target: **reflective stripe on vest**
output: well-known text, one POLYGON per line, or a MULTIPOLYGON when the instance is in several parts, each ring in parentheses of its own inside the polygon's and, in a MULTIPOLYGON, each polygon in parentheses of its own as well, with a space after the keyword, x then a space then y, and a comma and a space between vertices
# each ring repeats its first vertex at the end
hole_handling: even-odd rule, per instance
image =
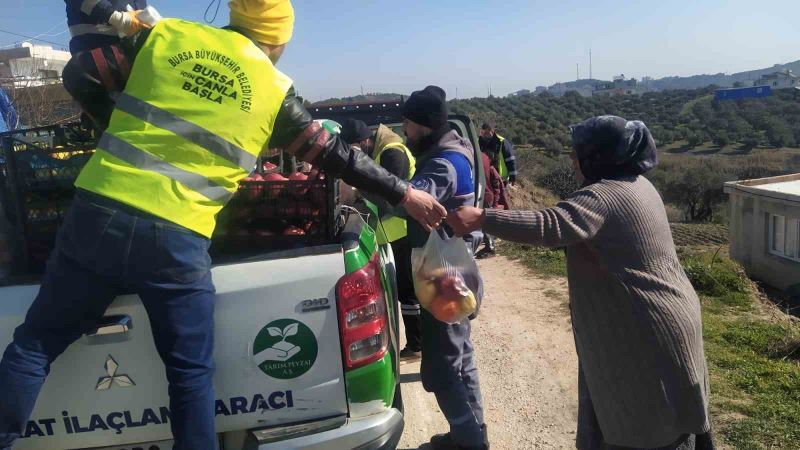
MULTIPOLYGON (((406 219, 389 215, 380 218, 380 225, 376 233, 376 237, 378 244, 384 244, 396 241, 407 236, 407 224, 406 219)), ((404 152, 409 161, 409 172, 406 180, 411 179, 416 171, 415 167, 416 161, 413 155, 407 147, 401 143, 397 142, 388 144, 379 150, 375 156, 375 160, 380 166, 381 157, 386 150, 393 149, 400 150, 404 152)))
POLYGON ((245 150, 194 124, 184 120, 169 112, 154 106, 123 93, 117 103, 117 108, 143 121, 172 132, 197 145, 203 147, 209 151, 235 164, 246 171, 251 172, 257 161, 257 155, 250 154, 245 150))
POLYGON ((268 142, 281 104, 292 81, 276 69, 260 48, 242 34, 182 20, 166 19, 154 27, 135 59, 125 90, 119 97, 108 128, 98 144, 97 150, 76 181, 76 186, 118 201, 183 226, 208 237, 213 233, 216 215, 236 191, 239 181, 252 172, 259 154, 268 142))
POLYGON ((180 183, 202 195, 212 201, 227 202, 233 194, 224 187, 217 185, 212 181, 200 175, 184 170, 141 150, 134 146, 105 132, 98 144, 98 150, 106 152, 136 168, 155 172, 180 183))
POLYGON ((496 135, 500 142, 500 144, 497 155, 498 161, 498 172, 500 176, 503 181, 509 181, 509 176, 507 166, 505 160, 505 156, 503 152, 505 138, 499 135, 496 135))

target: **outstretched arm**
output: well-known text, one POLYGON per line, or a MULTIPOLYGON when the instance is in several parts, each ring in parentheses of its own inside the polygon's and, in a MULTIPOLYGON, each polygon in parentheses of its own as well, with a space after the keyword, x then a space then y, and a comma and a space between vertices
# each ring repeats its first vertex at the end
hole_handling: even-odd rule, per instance
POLYGON ((340 178, 346 183, 361 190, 378 196, 386 200, 390 205, 402 207, 410 216, 417 220, 426 228, 431 228, 439 224, 446 214, 446 210, 431 196, 424 192, 413 188, 405 181, 391 174, 377 164, 365 153, 351 149, 338 135, 333 135, 312 120, 311 116, 294 93, 291 88, 283 103, 277 118, 269 147, 282 148, 289 153, 340 178))
POLYGON ((607 216, 606 204, 592 191, 584 189, 573 194, 570 198, 558 203, 555 207, 534 211, 507 211, 492 209, 482 210, 475 208, 463 207, 450 213, 446 222, 453 228, 457 235, 463 235, 481 228, 486 232, 506 240, 554 248, 567 246, 591 239, 602 227, 607 216))

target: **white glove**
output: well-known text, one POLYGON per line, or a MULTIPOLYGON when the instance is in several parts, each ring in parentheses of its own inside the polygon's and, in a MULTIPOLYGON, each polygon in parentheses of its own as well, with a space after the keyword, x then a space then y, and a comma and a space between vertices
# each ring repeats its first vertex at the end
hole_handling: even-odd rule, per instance
POLYGON ((122 37, 128 37, 133 35, 146 28, 151 28, 149 25, 141 21, 138 16, 143 10, 138 10, 134 11, 115 11, 109 18, 108 22, 118 33, 122 37))

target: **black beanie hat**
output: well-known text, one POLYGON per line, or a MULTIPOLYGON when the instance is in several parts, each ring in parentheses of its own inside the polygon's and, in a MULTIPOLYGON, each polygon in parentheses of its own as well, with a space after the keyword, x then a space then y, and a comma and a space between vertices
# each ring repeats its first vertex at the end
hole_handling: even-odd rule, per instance
POLYGON ((351 145, 361 141, 372 137, 372 132, 364 121, 348 118, 342 127, 341 133, 341 137, 346 143, 351 145))
POLYGON ((413 92, 404 105, 403 117, 423 126, 436 130, 448 125, 448 109, 446 101, 446 94, 444 90, 437 86, 427 86, 424 90, 413 92))

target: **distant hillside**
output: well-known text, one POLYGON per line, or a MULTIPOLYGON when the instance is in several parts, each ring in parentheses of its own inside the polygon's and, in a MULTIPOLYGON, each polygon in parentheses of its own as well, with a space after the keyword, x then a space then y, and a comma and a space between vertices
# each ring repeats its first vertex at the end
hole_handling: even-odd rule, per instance
POLYGON ((557 154, 571 145, 567 126, 590 117, 605 114, 612 114, 631 119, 643 120, 650 128, 661 146, 677 142, 687 142, 690 148, 709 142, 720 148, 739 143, 746 148, 765 146, 780 147, 800 147, 800 93, 793 90, 779 90, 769 98, 732 101, 715 101, 712 87, 692 90, 674 90, 647 93, 639 96, 601 97, 583 97, 575 92, 569 92, 562 97, 548 96, 516 96, 504 98, 479 98, 467 100, 452 100, 450 104, 452 113, 468 114, 477 124, 488 120, 497 123, 500 133, 516 144, 528 144, 545 149, 548 153, 557 154))
POLYGON ((698 75, 687 77, 667 77, 651 81, 647 84, 649 88, 656 90, 693 89, 702 88, 711 85, 716 85, 722 87, 731 87, 736 82, 745 82, 758 80, 761 76, 784 70, 791 70, 795 72, 800 72, 800 60, 786 64, 776 64, 773 67, 748 71, 727 75, 723 73, 698 75))
POLYGON ((400 99, 402 95, 394 93, 367 93, 369 94, 349 97, 328 99, 313 103, 312 106, 327 106, 345 103, 365 103, 396 100, 400 99))
MULTIPOLYGON (((685 77, 672 76, 648 81, 645 87, 649 90, 659 91, 683 89, 687 90, 703 88, 713 85, 721 87, 732 87, 736 82, 751 83, 759 79, 763 75, 771 74, 778 71, 790 70, 800 74, 800 60, 786 64, 777 64, 769 68, 759 69, 727 75, 723 73, 697 75, 685 77)), ((578 90, 604 83, 609 83, 609 81, 594 79, 579 79, 581 80, 556 83, 548 87, 549 91, 556 95, 561 95, 570 90, 578 90)))

